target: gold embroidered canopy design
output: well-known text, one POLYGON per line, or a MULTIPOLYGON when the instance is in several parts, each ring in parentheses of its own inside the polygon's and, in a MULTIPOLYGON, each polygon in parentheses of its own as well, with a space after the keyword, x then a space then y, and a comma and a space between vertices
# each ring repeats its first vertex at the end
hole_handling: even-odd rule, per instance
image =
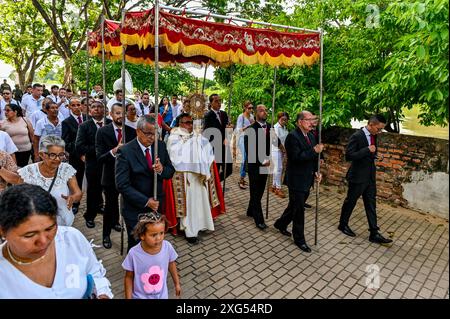
MULTIPOLYGON (((254 64, 260 64, 274 66, 311 65, 320 59, 320 33, 311 32, 307 33, 282 32, 269 29, 236 26, 231 24, 210 22, 168 13, 161 10, 159 17, 159 57, 161 63, 179 63, 192 62, 201 64, 206 63, 218 66, 228 65, 234 63, 249 65, 254 64)), ((104 36, 106 57, 111 60, 121 59, 122 45, 126 45, 125 58, 128 62, 152 64, 154 60, 154 9, 143 11, 126 13, 123 25, 106 19, 104 36)), ((101 51, 101 29, 91 33, 89 39, 89 49, 91 55, 98 55, 101 51)))

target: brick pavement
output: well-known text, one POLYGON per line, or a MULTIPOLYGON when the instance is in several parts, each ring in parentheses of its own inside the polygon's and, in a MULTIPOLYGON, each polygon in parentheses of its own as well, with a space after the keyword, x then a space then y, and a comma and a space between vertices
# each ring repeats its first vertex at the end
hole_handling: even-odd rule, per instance
MULTIPOLYGON (((237 171, 227 181, 226 203, 228 212, 215 220, 215 231, 199 233, 200 245, 187 244, 186 239, 169 234, 165 237, 173 244, 179 255, 178 266, 182 287, 182 297, 198 299, 205 298, 351 298, 449 298, 449 229, 447 221, 402 208, 378 203, 378 215, 381 232, 395 240, 390 248, 368 242, 367 222, 361 199, 351 217, 350 226, 358 235, 354 238, 347 237, 336 229, 344 194, 335 187, 322 186, 319 209, 319 246, 314 246, 314 226, 315 197, 313 193, 308 201, 314 206, 306 211, 305 232, 307 241, 314 252, 307 254, 298 249, 290 238, 282 235, 273 227, 273 223, 287 205, 287 199, 281 199, 271 194, 268 229, 263 231, 256 228, 253 221, 245 215, 250 192, 238 188, 238 176, 237 171), (378 289, 369 289, 365 283, 378 267, 380 273, 378 289)), ((81 216, 84 209, 83 203, 74 225, 84 233, 89 240, 94 239, 93 243, 100 246, 94 250, 104 264, 116 298, 123 298, 123 271, 120 264, 125 256, 120 256, 120 236, 117 231, 112 234, 113 247, 108 251, 101 246, 101 215, 96 218, 96 229, 87 229, 81 216)), ((173 299, 173 285, 169 275, 169 295, 173 299)), ((374 278, 373 285, 378 283, 374 278)), ((265 212, 265 196, 263 206, 265 212)))

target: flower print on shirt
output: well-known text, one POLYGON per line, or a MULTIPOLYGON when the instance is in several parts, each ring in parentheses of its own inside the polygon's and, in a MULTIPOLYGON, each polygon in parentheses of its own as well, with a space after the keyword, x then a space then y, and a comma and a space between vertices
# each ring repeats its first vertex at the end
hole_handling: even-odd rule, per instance
POLYGON ((144 291, 147 293, 154 293, 152 292, 158 293, 160 292, 163 286, 164 282, 164 270, 159 267, 160 266, 154 265, 149 268, 148 273, 143 273, 141 276, 141 281, 143 282, 144 286, 144 291))

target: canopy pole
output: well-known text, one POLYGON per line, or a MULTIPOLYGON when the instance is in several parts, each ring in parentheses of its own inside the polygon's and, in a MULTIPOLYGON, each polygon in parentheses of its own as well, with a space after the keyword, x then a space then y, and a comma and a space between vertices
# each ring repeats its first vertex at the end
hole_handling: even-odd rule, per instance
POLYGON ((106 123, 106 115, 107 117, 106 110, 106 103, 107 105, 106 98, 106 80, 105 61, 105 50, 104 39, 105 19, 104 9, 103 7, 102 20, 102 27, 101 31, 102 43, 102 75, 103 95, 103 103, 105 108, 104 111, 104 116, 103 123, 107 124, 106 123))
MULTIPOLYGON (((86 117, 88 117, 89 111, 89 95, 90 97, 89 90, 89 29, 90 28, 86 27, 86 95, 87 93, 86 100, 86 117)), ((88 6, 86 6, 85 11, 85 21, 87 27, 88 25, 88 6)))
POLYGON ((198 10, 194 10, 190 9, 174 7, 165 5, 160 5, 159 7, 166 10, 180 12, 188 13, 202 16, 213 17, 226 20, 230 20, 243 22, 249 24, 257 24, 270 27, 276 27, 278 28, 294 30, 308 32, 319 33, 321 30, 315 30, 309 29, 290 26, 270 23, 259 21, 255 21, 242 18, 223 15, 216 14, 209 12, 202 12, 198 10))
MULTIPOLYGON (((122 45, 122 64, 121 68, 122 90, 123 97, 122 102, 123 115, 122 128, 122 138, 119 144, 124 144, 125 138, 125 131, 126 111, 125 76, 125 57, 126 45, 122 45)), ((124 230, 123 207, 123 196, 121 195, 119 199, 119 209, 121 220, 121 243, 120 247, 121 256, 123 255, 124 247, 124 230)), ((121 26, 123 26, 125 17, 126 9, 122 10, 121 22, 121 26)), ((106 112, 107 108, 105 106, 105 118, 106 116, 106 112)))
POLYGON ((203 95, 204 93, 206 81, 206 77, 208 65, 209 64, 205 63, 205 68, 203 81, 201 94, 203 95))
MULTIPOLYGON (((155 47, 154 72, 154 78, 155 112, 155 125, 156 129, 155 131, 154 154, 154 164, 158 158, 158 142, 159 138, 158 133, 159 127, 158 122, 159 106, 158 102, 159 84, 159 15, 160 5, 159 0, 155 0, 154 12, 155 44, 154 49, 155 47)), ((157 200, 157 178, 158 176, 156 170, 154 170, 153 191, 153 196, 154 200, 157 200)))
MULTIPOLYGON (((230 112, 232 100, 233 84, 233 68, 231 65, 230 70, 230 88, 227 109, 228 120, 227 127, 230 124, 231 113, 230 112)), ((227 153, 228 155, 227 149, 229 145, 227 145, 231 142, 226 138, 227 136, 227 128, 226 126, 225 131, 225 139, 226 139, 227 143, 224 149, 225 153, 224 160, 225 158, 224 169, 223 192, 224 197, 225 196, 226 188, 225 190, 226 181, 227 163, 228 165, 227 158, 227 153)), ((231 157, 231 161, 233 164, 233 160, 231 157)))
MULTIPOLYGON (((274 67, 273 89, 272 102, 272 113, 271 128, 271 132, 274 132, 274 127, 275 107, 275 97, 276 91, 277 71, 277 67, 274 67)), ((269 209, 269 202, 270 184, 270 180, 269 175, 267 179, 266 209, 266 219, 268 219, 269 209)), ((272 142, 272 138, 270 138, 270 142, 272 142)), ((272 180, 273 178, 273 173, 272 175, 272 180)))
MULTIPOLYGON (((320 89, 319 94, 320 92, 319 101, 319 116, 318 137, 318 143, 321 143, 322 119, 323 95, 323 38, 323 31, 324 30, 320 29, 320 89)), ((318 244, 318 225, 319 219, 318 221, 319 198, 319 188, 320 182, 316 182, 316 200, 315 223, 315 238, 314 245, 317 246, 318 244)), ((319 153, 318 162, 318 173, 320 173, 320 165, 321 157, 319 153)))

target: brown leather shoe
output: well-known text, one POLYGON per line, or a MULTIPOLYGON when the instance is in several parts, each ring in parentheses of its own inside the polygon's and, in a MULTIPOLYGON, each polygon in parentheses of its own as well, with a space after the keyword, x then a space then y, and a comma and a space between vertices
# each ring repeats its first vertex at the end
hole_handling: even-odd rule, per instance
POLYGON ((241 178, 239 183, 239 187, 242 189, 247 189, 248 187, 245 181, 245 179, 241 178))

